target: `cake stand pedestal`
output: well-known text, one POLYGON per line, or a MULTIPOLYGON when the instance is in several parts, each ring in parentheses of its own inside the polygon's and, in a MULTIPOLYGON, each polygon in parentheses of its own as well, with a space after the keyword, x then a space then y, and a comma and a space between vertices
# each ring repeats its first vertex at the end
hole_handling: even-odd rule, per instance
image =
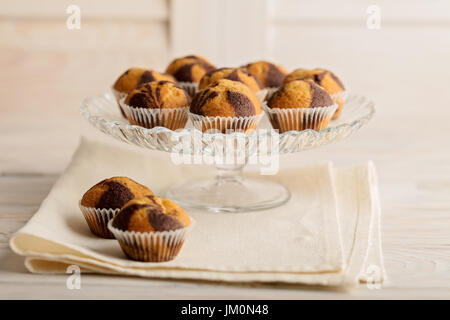
POLYGON ((287 202, 290 197, 290 192, 283 185, 263 179, 258 179, 244 178, 243 173, 244 165, 216 165, 217 173, 214 179, 208 179, 197 181, 188 181, 173 187, 167 192, 167 197, 177 202, 182 206, 204 209, 215 212, 239 212, 261 210, 277 207, 287 202))

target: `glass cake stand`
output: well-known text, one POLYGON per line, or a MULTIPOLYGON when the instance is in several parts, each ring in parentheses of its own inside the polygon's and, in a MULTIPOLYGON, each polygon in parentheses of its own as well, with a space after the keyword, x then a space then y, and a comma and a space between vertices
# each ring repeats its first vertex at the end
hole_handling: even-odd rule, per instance
POLYGON ((109 93, 88 98, 81 103, 81 113, 92 125, 108 135, 122 141, 152 150, 158 150, 172 153, 172 159, 182 160, 185 156, 208 163, 216 166, 217 174, 214 179, 189 181, 171 187, 166 196, 177 202, 182 206, 199 208, 217 212, 240 212, 266 209, 279 206, 289 201, 290 193, 283 185, 264 179, 264 174, 272 174, 268 168, 265 173, 261 168, 261 179, 244 179, 243 170, 246 164, 263 162, 267 164, 278 160, 277 156, 281 154, 292 153, 319 147, 342 139, 354 133, 371 119, 375 112, 374 103, 364 96, 351 93, 346 94, 346 101, 340 118, 331 122, 327 128, 318 132, 313 130, 291 131, 280 134, 272 129, 266 115, 258 125, 258 130, 250 134, 238 133, 225 134, 221 133, 204 133, 192 127, 189 121, 183 130, 173 131, 163 127, 157 127, 150 129, 130 124, 121 115, 114 96, 109 93))

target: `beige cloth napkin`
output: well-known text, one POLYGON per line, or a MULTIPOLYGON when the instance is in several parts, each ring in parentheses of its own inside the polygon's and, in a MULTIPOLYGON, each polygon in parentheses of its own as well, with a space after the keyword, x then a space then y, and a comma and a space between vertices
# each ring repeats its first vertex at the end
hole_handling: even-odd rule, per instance
POLYGON ((373 281, 375 269, 375 281, 385 278, 379 233, 379 204, 374 166, 370 163, 359 167, 336 169, 330 164, 322 164, 306 168, 282 170, 275 176, 264 177, 282 182, 291 190, 292 198, 285 206, 269 210, 238 214, 212 213, 195 210, 187 210, 197 223, 177 258, 173 261, 162 263, 144 263, 126 259, 116 240, 101 239, 91 234, 78 207, 78 201, 86 190, 95 183, 110 176, 121 175, 128 176, 148 186, 158 195, 163 195, 169 186, 186 179, 205 176, 213 173, 202 166, 176 166, 152 152, 103 144, 82 138, 70 164, 55 184, 37 212, 28 223, 10 239, 11 248, 17 253, 26 256, 25 264, 29 271, 39 273, 62 273, 71 263, 80 266, 82 271, 148 277, 207 280, 234 282, 281 282, 339 286, 355 285, 360 280, 373 281), (369 280, 366 272, 370 268, 369 280))

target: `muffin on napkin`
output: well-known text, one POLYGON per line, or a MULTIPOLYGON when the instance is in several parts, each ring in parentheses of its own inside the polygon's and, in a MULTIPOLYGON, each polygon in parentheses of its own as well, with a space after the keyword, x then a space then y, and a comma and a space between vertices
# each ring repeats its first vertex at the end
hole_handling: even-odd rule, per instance
POLYGON ((188 234, 189 228, 192 222, 190 218, 183 209, 174 202, 168 199, 164 199, 153 196, 137 198, 128 202, 109 223, 108 227, 118 241, 126 256, 134 260, 149 262, 160 262, 173 260, 177 255, 181 249, 188 234))
POLYGON ((153 196, 153 192, 148 188, 127 177, 114 177, 104 180, 91 187, 83 196, 79 204, 81 210, 92 233, 103 238, 115 238, 109 231, 107 227, 108 222, 115 216, 122 206, 132 199, 147 196, 153 196))

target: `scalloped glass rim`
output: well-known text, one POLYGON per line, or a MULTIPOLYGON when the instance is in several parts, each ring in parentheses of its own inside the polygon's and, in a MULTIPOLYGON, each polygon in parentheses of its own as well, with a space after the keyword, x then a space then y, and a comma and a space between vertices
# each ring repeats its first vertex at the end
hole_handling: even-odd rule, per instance
MULTIPOLYGON (((188 135, 197 136, 201 136, 206 141, 210 141, 214 139, 221 139, 232 136, 240 137, 244 136, 246 141, 279 135, 280 142, 288 137, 296 139, 307 137, 311 142, 330 136, 329 140, 318 144, 318 146, 327 144, 346 136, 355 131, 370 120, 375 113, 375 107, 373 102, 363 95, 348 93, 346 98, 346 105, 348 102, 357 103, 359 109, 364 109, 361 116, 351 121, 338 124, 334 126, 332 121, 327 128, 320 131, 310 129, 299 131, 294 130, 281 133, 272 130, 268 130, 262 133, 257 131, 249 133, 236 132, 227 134, 218 132, 216 133, 205 133, 195 128, 185 128, 181 130, 174 131, 163 127, 156 127, 149 129, 139 126, 126 123, 126 119, 120 120, 109 120, 104 117, 90 112, 89 108, 96 100, 105 99, 114 107, 118 109, 116 101, 109 92, 102 95, 90 97, 83 100, 80 107, 80 111, 83 117, 88 120, 91 124, 105 133, 121 140, 143 147, 142 145, 128 139, 116 136, 110 132, 106 132, 102 127, 104 126, 108 127, 112 130, 118 129, 122 132, 131 132, 138 135, 142 138, 144 136, 153 137, 161 134, 170 135, 173 139, 178 140, 188 135), (331 137, 334 134, 342 131, 341 137, 331 137)), ((308 149, 316 146, 312 145, 307 147, 296 150, 289 151, 280 149, 280 153, 298 152, 304 149, 308 149)), ((155 145, 147 148, 170 152, 172 151, 163 147, 159 148, 155 145)))

